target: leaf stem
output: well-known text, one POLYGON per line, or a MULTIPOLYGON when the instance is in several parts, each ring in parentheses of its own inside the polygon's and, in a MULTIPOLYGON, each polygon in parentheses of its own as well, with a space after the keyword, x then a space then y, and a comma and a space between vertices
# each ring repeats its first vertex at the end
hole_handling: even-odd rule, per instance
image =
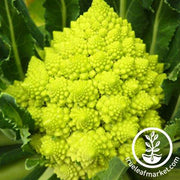
POLYGON ((120 0, 120 15, 119 13, 120 17, 125 18, 126 4, 126 0, 120 0))
POLYGON ((17 70, 19 74, 20 79, 22 80, 24 79, 24 75, 22 67, 21 62, 19 55, 18 49, 16 43, 14 31, 14 29, 10 13, 9 9, 8 2, 7 0, 4 0, 5 4, 5 8, 7 15, 9 26, 10 34, 12 45, 13 50, 15 59, 16 67, 17 65, 17 70))
POLYGON ((46 180, 50 178, 54 173, 53 169, 49 167, 50 168, 47 168, 40 178, 37 180, 46 180))
POLYGON ((157 38, 158 29, 159 25, 159 19, 163 4, 163 0, 160 0, 159 6, 157 10, 157 12, 155 16, 155 20, 153 28, 152 42, 151 43, 150 50, 150 54, 154 54, 155 50, 155 46, 157 38))
POLYGON ((61 4, 62 16, 62 28, 66 27, 66 17, 67 11, 66 13, 67 9, 66 11, 66 5, 64 0, 61 0, 61 4))

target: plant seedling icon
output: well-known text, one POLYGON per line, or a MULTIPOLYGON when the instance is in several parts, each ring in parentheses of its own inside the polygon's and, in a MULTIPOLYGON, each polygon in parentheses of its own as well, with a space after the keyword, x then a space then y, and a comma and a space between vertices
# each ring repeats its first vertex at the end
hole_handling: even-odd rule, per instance
POLYGON ((156 154, 156 151, 157 153, 160 149, 157 147, 160 145, 160 141, 157 141, 158 137, 158 134, 155 134, 154 130, 150 135, 149 137, 149 135, 145 135, 146 139, 150 142, 145 142, 146 146, 147 146, 146 151, 147 153, 151 153, 149 154, 142 154, 142 157, 145 162, 149 164, 155 164, 159 162, 161 160, 162 154, 156 154))

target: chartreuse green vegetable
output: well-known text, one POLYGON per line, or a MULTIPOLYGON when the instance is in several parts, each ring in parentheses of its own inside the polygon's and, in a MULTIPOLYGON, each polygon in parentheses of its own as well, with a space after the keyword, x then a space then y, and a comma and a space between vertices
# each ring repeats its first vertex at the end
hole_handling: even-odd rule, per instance
MULTIPOLYGON (((94 0, 89 10, 81 16, 75 22, 71 22, 71 28, 64 28, 63 32, 54 31, 51 46, 44 49, 45 57, 43 61, 35 57, 31 58, 25 80, 23 82, 15 81, 6 91, 15 97, 18 104, 22 107, 27 109, 35 120, 36 128, 38 133, 32 136, 31 143, 35 150, 48 160, 47 166, 53 167, 56 174, 63 180, 74 180, 83 179, 87 176, 90 178, 98 172, 107 168, 109 160, 116 155, 123 160, 127 157, 132 157, 131 147, 132 141, 137 132, 142 129, 150 126, 162 128, 163 122, 156 110, 161 106, 161 102, 163 98, 163 91, 161 87, 162 81, 167 77, 163 72, 163 64, 158 62, 158 56, 146 53, 146 48, 141 39, 135 38, 135 34, 127 20, 121 18, 102 0, 94 0)), ((145 149, 144 140, 140 139, 136 148, 139 155, 143 153, 145 149)))

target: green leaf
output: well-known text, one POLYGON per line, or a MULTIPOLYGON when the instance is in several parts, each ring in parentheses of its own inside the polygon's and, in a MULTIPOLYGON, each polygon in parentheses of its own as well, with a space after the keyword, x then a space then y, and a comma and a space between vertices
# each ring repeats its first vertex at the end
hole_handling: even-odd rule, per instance
POLYGON ((180 175, 180 169, 178 169, 174 168, 173 170, 169 172, 164 176, 162 176, 155 179, 157 180, 175 180, 179 179, 180 175))
POLYGON ((154 11, 152 7, 152 4, 154 0, 142 0, 142 6, 147 9, 152 11, 153 13, 154 11))
POLYGON ((29 128, 21 128, 20 131, 21 140, 23 141, 23 146, 22 147, 26 145, 27 145, 30 140, 30 138, 29 138, 31 134, 29 131, 29 128))
POLYGON ((17 132, 16 132, 12 129, 0 129, 3 134, 8 138, 14 141, 17 139, 17 132))
MULTIPOLYGON (((176 156, 180 156, 180 141, 177 141, 173 143, 173 155, 176 156)), ((180 165, 179 163, 179 167, 180 169, 180 165)))
POLYGON ((24 110, 17 106, 17 105, 15 102, 14 98, 6 94, 2 94, 0 98, 0 111, 1 109, 0 118, 0 122, 2 122, 2 126, 0 126, 0 128, 5 128, 0 130, 8 137, 13 140, 19 139, 21 138, 23 144, 22 147, 23 150, 32 154, 34 154, 34 152, 29 144, 30 138, 29 138, 31 134, 29 130, 33 131, 34 129, 34 120, 33 120, 28 112, 24 110))
MULTIPOLYGON (((1 62, 3 61, 0 61, 0 92, 4 91, 10 84, 10 82, 4 77, 1 67, 1 62)), ((0 50, 1 52, 1 48, 0 46, 0 50)), ((3 52, 2 53, 3 55, 3 52)))
POLYGON ((39 165, 42 165, 42 161, 43 162, 41 157, 37 157, 35 158, 30 158, 26 159, 25 163, 25 167, 28 171, 29 170, 33 169, 39 165))
POLYGON ((1 153, 0 156, 0 167, 4 166, 11 163, 15 162, 20 159, 27 157, 28 157, 29 154, 25 152, 22 151, 21 148, 16 148, 18 149, 11 150, 4 153, 1 153))
POLYGON ((176 111, 179 107, 180 108, 178 105, 180 93, 180 85, 179 87, 180 80, 179 76, 180 64, 179 62, 180 58, 180 28, 178 28, 172 41, 170 45, 170 50, 167 56, 167 58, 165 58, 165 62, 170 64, 170 68, 165 71, 169 74, 168 77, 168 79, 164 81, 163 86, 165 97, 164 104, 165 102, 166 106, 164 106, 162 114, 163 118, 166 118, 166 120, 171 119, 171 120, 177 118, 175 117, 179 117, 175 115, 177 114, 176 111))
POLYGON ((0 108, 2 112, 4 119, 11 122, 13 124, 18 127, 22 127, 23 125, 23 121, 18 111, 19 111, 17 107, 16 106, 15 102, 13 98, 7 95, 2 95, 0 98, 0 108))
MULTIPOLYGON (((14 6, 13 2, 16 2, 13 0, 1 0, 0 3, 0 38, 7 44, 11 47, 10 55, 8 56, 9 58, 4 61, 2 65, 2 69, 5 77, 11 81, 15 80, 16 79, 22 79, 24 78, 24 74, 26 71, 29 60, 33 53, 33 40, 26 23, 22 15, 14 6)), ((19 0, 19 4, 21 0, 19 0)))
POLYGON ((80 14, 82 14, 88 10, 92 3, 92 0, 79 0, 80 10, 80 14))
POLYGON ((171 41, 174 35, 175 31, 179 24, 179 14, 176 12, 171 10, 168 5, 163 2, 163 0, 159 0, 161 1, 156 1, 155 4, 156 9, 155 14, 150 15, 150 21, 151 23, 149 28, 148 29, 144 40, 147 46, 148 51, 152 54, 158 54, 161 61, 165 58, 168 52, 169 48, 170 41, 171 41))
POLYGON ((168 79, 174 81, 176 81, 179 75, 180 69, 180 63, 176 65, 176 66, 170 74, 169 73, 168 79))
POLYGON ((167 128, 166 126, 164 130, 168 133, 172 140, 173 141, 175 141, 180 138, 180 118, 176 119, 174 123, 170 125, 168 125, 167 128))
POLYGON ((174 109, 174 113, 173 111, 171 118, 171 121, 175 121, 176 119, 180 119, 180 93, 179 96, 177 100, 176 105, 174 109))
POLYGON ((10 82, 3 77, 3 74, 0 74, 0 92, 5 90, 10 83, 10 82))
POLYGON ((43 3, 46 1, 44 0, 35 0, 31 2, 28 6, 28 10, 31 17, 34 21, 36 24, 36 25, 41 26, 45 24, 44 16, 45 10, 43 6, 43 3))
POLYGON ((1 51, 0 56, 0 63, 1 65, 1 61, 4 60, 9 59, 10 51, 11 47, 10 46, 7 42, 0 38, 0 53, 1 51))
POLYGON ((14 125, 13 125, 6 120, 5 120, 1 111, 0 112, 0 128, 2 129, 6 129, 13 128, 14 125))
MULTIPOLYGON (((164 130, 170 137, 172 141, 173 142, 179 139, 180 139, 180 119, 176 119, 174 123, 166 126, 164 129, 164 130)), ((166 137, 164 135, 160 134, 158 139, 160 140, 161 144, 160 143, 160 148, 161 148, 165 147, 169 145, 169 142, 168 142, 166 137)))
POLYGON ((20 144, 7 144, 9 145, 0 146, 0 154, 7 153, 7 152, 15 149, 20 148, 20 144))
POLYGON ((165 0, 166 3, 174 10, 180 13, 180 1, 178 0, 165 0))
POLYGON ((39 166, 37 167, 27 176, 22 179, 23 180, 38 180, 41 175, 43 174, 46 169, 46 167, 43 167, 39 166))
MULTIPOLYGON (((26 24, 29 31, 32 36, 36 41, 38 45, 42 48, 43 48, 44 44, 44 39, 43 35, 39 29, 37 28, 35 24, 32 20, 29 15, 28 9, 27 9, 23 0, 13 0, 13 4, 14 6, 17 10, 19 14, 21 14, 24 20, 24 21, 26 24)), ((41 8, 36 11, 37 12, 42 12, 43 8, 41 8)), ((39 3, 42 0, 38 0, 39 3)))
POLYGON ((167 121, 170 121, 172 118, 175 111, 175 107, 177 106, 177 101, 180 94, 180 87, 179 85, 180 81, 180 77, 178 80, 173 82, 173 81, 166 79, 163 83, 162 87, 163 87, 165 97, 164 100, 162 107, 160 110, 160 113, 161 117, 167 121))
POLYGON ((2 113, 4 120, 11 122, 14 125, 18 128, 24 128, 29 127, 27 128, 33 129, 34 127, 34 122, 29 113, 26 111, 17 106, 17 104, 15 102, 14 98, 7 94, 2 94, 0 97, 0 109, 2 113))
MULTIPOLYGON (((8 136, 4 134, 3 131, 5 129, 0 129, 0 148, 4 146, 5 147, 9 146, 11 148, 12 145, 21 145, 22 143, 22 141, 20 140, 17 141, 15 140, 16 138, 11 139, 7 137, 8 136)), ((1 150, 0 153, 1 155, 1 150)))
POLYGON ((45 0, 44 6, 45 8, 45 13, 46 29, 51 33, 56 30, 61 30, 65 27, 69 27, 70 25, 70 21, 76 20, 79 15, 80 11, 79 5, 79 1, 77 0, 45 0))
POLYGON ((136 179, 131 179, 130 175, 126 172, 121 178, 120 180, 134 180, 136 179))
MULTIPOLYGON (((177 53, 174 57, 171 52, 172 58, 172 59, 170 63, 171 64, 171 68, 169 70, 165 70, 170 73, 167 74, 169 74, 167 78, 163 83, 162 86, 164 90, 164 96, 165 94, 164 102, 165 106, 163 106, 161 114, 162 115, 164 119, 169 120, 169 119, 173 120, 176 118, 178 118, 178 116, 176 116, 177 111, 180 107, 180 86, 179 87, 180 79, 179 74, 180 68, 180 64, 176 58, 178 58, 178 54, 177 53)), ((177 41, 175 44, 174 40, 172 44, 175 46, 172 46, 174 50, 174 47, 178 46, 177 41)), ((176 53, 175 49, 174 52, 175 53, 176 53)), ((170 55, 169 57, 171 57, 170 55)))
MULTIPOLYGON (((23 160, 17 161, 15 163, 7 164, 9 165, 2 167, 4 168, 0 168, 0 179, 3 180, 22 180, 24 176, 28 176, 26 175, 30 173, 30 172, 26 170, 25 171, 24 162, 24 158, 23 160)), ((33 180, 32 178, 31 180, 33 180)))
MULTIPOLYGON (((112 8, 113 6, 114 11, 120 16, 120 12, 122 9, 121 7, 123 7, 119 5, 121 5, 121 2, 125 2, 127 0, 105 0, 112 8), (121 10, 119 9, 121 8, 121 10)), ((124 10, 123 8, 124 11, 122 12, 125 13, 125 8, 124 10)), ((124 16, 124 13, 123 16, 121 13, 121 16, 125 17, 124 16)))
POLYGON ((147 13, 144 9, 142 5, 142 1, 140 0, 133 0, 131 1, 130 1, 127 7, 126 13, 125 14, 125 18, 129 19, 128 20, 128 22, 130 22, 134 31, 135 31, 136 36, 142 38, 144 34, 144 33, 146 30, 149 23, 147 13))
POLYGON ((164 62, 169 63, 171 67, 170 67, 169 71, 172 71, 175 66, 180 62, 180 27, 178 27, 176 31, 173 39, 171 43, 170 44, 170 49, 167 56, 164 60, 164 62))
POLYGON ((108 169, 97 174, 93 180, 119 180, 119 179, 125 172, 128 168, 118 157, 115 157, 111 159, 109 163, 109 167, 108 169))

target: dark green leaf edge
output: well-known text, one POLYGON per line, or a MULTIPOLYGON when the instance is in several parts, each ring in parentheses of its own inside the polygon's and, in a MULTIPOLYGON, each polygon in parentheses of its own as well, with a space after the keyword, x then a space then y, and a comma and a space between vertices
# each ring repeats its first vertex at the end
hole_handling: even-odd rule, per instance
POLYGON ((29 128, 33 130, 34 126, 34 121, 28 111, 23 109, 18 106, 15 99, 10 95, 6 93, 1 93, 0 98, 0 109, 5 120, 9 121, 14 125, 15 125, 17 129, 24 128, 29 128))
POLYGON ((17 11, 21 14, 24 19, 24 20, 27 25, 27 27, 32 36, 35 40, 39 46, 39 47, 43 48, 44 46, 44 37, 43 35, 39 29, 35 24, 31 18, 29 14, 28 10, 23 0, 13 0, 13 4, 17 11))
POLYGON ((168 76, 168 79, 172 81, 176 81, 178 78, 180 71, 180 63, 178 63, 175 67, 170 73, 168 76))
POLYGON ((4 93, 0 95, 0 110, 2 114, 2 118, 1 121, 8 122, 7 124, 7 128, 10 128, 9 125, 12 125, 12 129, 6 129, 6 127, 2 127, 5 129, 2 129, 2 130, 7 137, 13 137, 10 139, 16 140, 21 139, 23 144, 22 145, 22 149, 32 154, 34 154, 34 152, 29 144, 30 140, 30 135, 32 134, 29 132, 34 130, 34 122, 29 113, 23 109, 19 107, 16 103, 14 98, 11 96, 5 93, 4 93))
POLYGON ((179 3, 179 7, 172 6, 171 2, 172 3, 171 1, 173 1, 171 0, 170 1, 169 3, 169 0, 165 0, 163 1, 173 10, 179 13, 180 13, 180 4, 179 0, 173 0, 174 2, 175 4, 179 3))

